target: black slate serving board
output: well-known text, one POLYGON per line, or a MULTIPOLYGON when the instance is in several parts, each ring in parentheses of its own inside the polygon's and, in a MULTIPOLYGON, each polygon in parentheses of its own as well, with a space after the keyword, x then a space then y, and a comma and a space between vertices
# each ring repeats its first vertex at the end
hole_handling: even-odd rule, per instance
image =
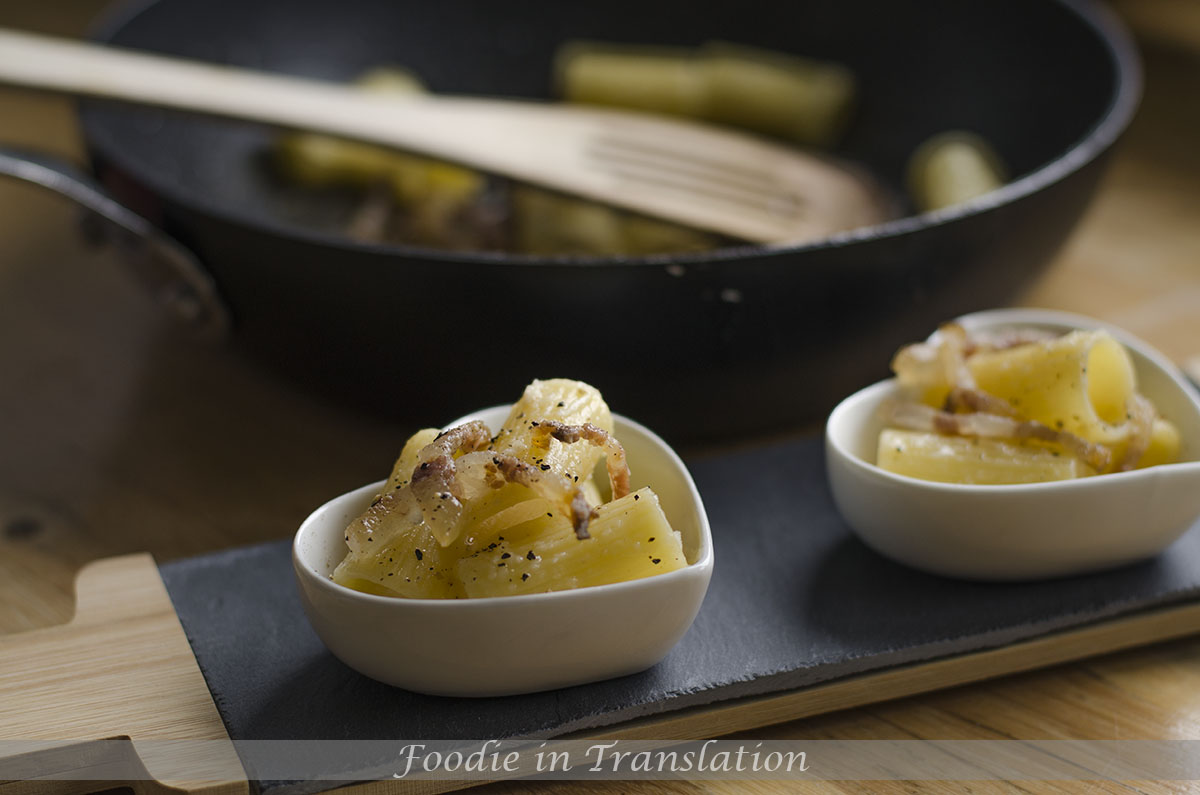
POLYGON ((693 628, 662 663, 643 673, 601 683, 524 696, 472 699, 424 696, 378 684, 343 665, 323 647, 303 615, 291 570, 289 540, 163 564, 161 575, 232 739, 476 739, 556 735, 716 701, 799 688, 862 672, 998 646, 1200 596, 1200 524, 1156 559, 1107 573, 1026 584, 973 584, 919 573, 886 560, 858 542, 831 504, 820 439, 804 439, 693 460, 688 463, 706 504, 715 538, 716 565, 710 590, 693 628))

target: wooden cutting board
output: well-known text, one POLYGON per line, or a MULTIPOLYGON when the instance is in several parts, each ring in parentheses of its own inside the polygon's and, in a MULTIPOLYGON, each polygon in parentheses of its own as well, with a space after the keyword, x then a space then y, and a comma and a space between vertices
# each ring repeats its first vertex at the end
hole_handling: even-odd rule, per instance
MULTIPOLYGON (((966 683, 1200 631, 1200 533, 1195 530, 1155 561, 1103 574, 1019 585, 981 585, 922 575, 881 559, 854 540, 833 511, 821 473, 820 445, 810 438, 690 462, 713 522, 718 557, 713 586, 693 630, 662 664, 644 674, 540 695, 470 700, 427 697, 381 686, 354 673, 328 655, 303 619, 292 582, 286 541, 179 561, 159 568, 146 554, 107 559, 84 568, 77 582, 77 616, 65 625, 0 638, 0 738, 48 740, 71 745, 69 752, 22 760, 26 777, 81 766, 112 765, 112 750, 87 754, 86 742, 126 736, 152 775, 156 761, 143 751, 163 739, 473 739, 566 734, 643 739, 696 739, 966 683), (745 506, 751 460, 778 481, 751 511, 745 506)), ((248 788, 232 744, 206 745, 223 776, 215 780, 171 779, 170 786, 189 792, 242 792, 248 788)), ((288 782, 265 782, 256 788, 285 792, 288 782)), ((424 782, 422 790, 449 783, 424 782)))

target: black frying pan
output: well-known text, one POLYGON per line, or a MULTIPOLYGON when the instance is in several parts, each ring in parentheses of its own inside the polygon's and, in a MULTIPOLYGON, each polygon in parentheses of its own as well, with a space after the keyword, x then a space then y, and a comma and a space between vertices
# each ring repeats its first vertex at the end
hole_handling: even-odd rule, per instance
POLYGON ((898 344, 924 336, 941 319, 1006 302, 1052 257, 1083 210, 1102 170, 1105 152, 1126 125, 1136 104, 1141 77, 1130 41, 1106 14, 1082 2, 1051 0, 834 0, 787 3, 753 0, 702 8, 693 3, 616 0, 599 4, 449 0, 433 3, 360 0, 162 0, 110 19, 97 36, 114 44, 249 67, 346 81, 370 66, 396 62, 417 71, 435 92, 547 97, 553 52, 560 41, 575 39, 693 45, 717 39, 841 61, 855 70, 861 86, 857 115, 839 155, 865 162, 882 180, 900 189, 907 155, 928 136, 953 127, 975 130, 993 143, 1017 177, 1016 182, 968 206, 869 229, 849 242, 769 250, 746 246, 691 256, 613 260, 477 255, 355 243, 303 221, 303 202, 271 178, 260 162, 275 133, 255 126, 96 102, 82 104, 83 131, 96 174, 111 193, 195 253, 228 306, 239 343, 275 367, 357 402, 432 425, 482 405, 510 400, 533 377, 570 376, 598 385, 614 409, 642 420, 672 438, 721 437, 817 419, 840 397, 881 375, 898 344))

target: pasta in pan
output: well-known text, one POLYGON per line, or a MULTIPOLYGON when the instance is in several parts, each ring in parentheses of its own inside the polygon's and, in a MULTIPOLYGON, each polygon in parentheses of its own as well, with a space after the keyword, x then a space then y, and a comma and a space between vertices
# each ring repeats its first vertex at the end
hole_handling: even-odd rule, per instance
POLYGON ((1105 330, 1077 331, 1055 337, 1032 330, 1016 330, 1001 334, 970 336, 958 324, 946 324, 927 342, 904 347, 892 361, 903 397, 885 409, 888 428, 880 436, 876 464, 890 471, 927 480, 979 484, 1024 483, 1092 476, 1170 462, 1178 456, 1180 441, 1177 429, 1137 390, 1136 374, 1127 350, 1105 330))

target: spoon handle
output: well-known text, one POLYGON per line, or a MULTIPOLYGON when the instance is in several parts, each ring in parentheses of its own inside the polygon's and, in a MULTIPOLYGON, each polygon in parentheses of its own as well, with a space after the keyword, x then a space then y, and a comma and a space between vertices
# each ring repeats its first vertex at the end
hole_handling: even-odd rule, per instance
MULTIPOLYGON (((350 89, 343 84, 194 61, 0 28, 0 83, 203 113, 340 136, 418 152, 625 207, 630 200, 579 167, 579 142, 595 124, 594 112, 557 108, 541 103, 467 98, 378 96, 350 89)), ((687 222, 669 209, 660 215, 687 222)), ((656 208, 639 208, 654 214, 656 208)))
MULTIPOLYGON (((413 116, 420 116, 422 125, 431 121, 424 113, 387 114, 392 135, 375 134, 369 119, 378 108, 398 104, 395 96, 383 100, 346 89, 345 85, 176 58, 10 30, 0 28, 0 83, 212 114, 305 129, 352 135, 358 137, 402 140, 413 116)), ((415 106, 435 105, 416 97, 409 103, 415 106)))
POLYGON ((578 184, 592 177, 578 168, 578 147, 571 144, 588 132, 591 115, 573 109, 568 112, 540 103, 468 98, 381 96, 349 89, 343 84, 263 72, 57 38, 0 28, 0 83, 209 114, 334 135, 406 149, 621 205, 622 196, 603 194, 604 185, 578 184))

